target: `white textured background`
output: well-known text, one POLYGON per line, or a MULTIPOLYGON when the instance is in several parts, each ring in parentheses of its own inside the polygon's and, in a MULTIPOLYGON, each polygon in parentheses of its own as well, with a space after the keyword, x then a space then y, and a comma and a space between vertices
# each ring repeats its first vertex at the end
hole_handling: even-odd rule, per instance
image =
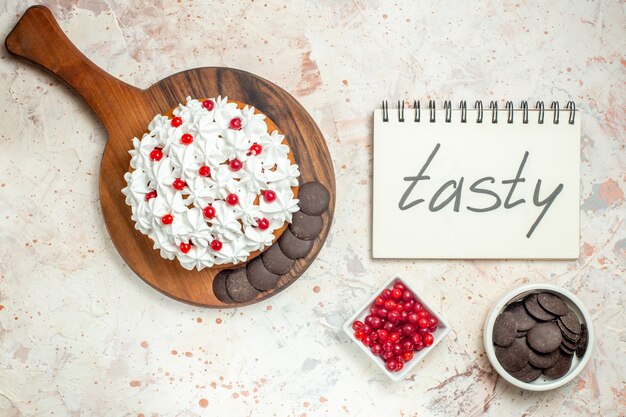
MULTIPOLYGON (((626 273, 625 146, 626 21, 623 1, 500 2, 433 2, 354 0, 209 2, 205 1, 47 0, 63 29, 85 54, 112 75, 143 88, 170 74, 193 67, 215 65, 242 68, 273 81, 298 98, 321 127, 333 156, 337 182, 337 211, 330 237, 315 264, 292 287, 266 302, 236 310, 203 310, 168 299, 148 287, 126 267, 108 238, 101 216, 97 191, 99 164, 106 138, 104 129, 79 97, 53 77, 0 51, 0 352, 0 416, 356 416, 577 415, 618 416, 626 414, 625 277, 626 273), (576 262, 460 261, 373 261, 370 256, 371 113, 383 98, 537 100, 576 100, 583 116, 581 163, 581 257, 576 262), (487 362, 481 342, 483 319, 491 303, 507 289, 525 282, 553 282, 574 291, 589 308, 599 335, 593 358, 579 378, 557 391, 542 393, 521 392, 499 379, 487 362), (451 324, 454 332, 403 382, 392 384, 340 332, 341 323, 379 285, 397 271, 419 286, 451 324)), ((0 34, 3 39, 31 1, 1 1, 0 34)))

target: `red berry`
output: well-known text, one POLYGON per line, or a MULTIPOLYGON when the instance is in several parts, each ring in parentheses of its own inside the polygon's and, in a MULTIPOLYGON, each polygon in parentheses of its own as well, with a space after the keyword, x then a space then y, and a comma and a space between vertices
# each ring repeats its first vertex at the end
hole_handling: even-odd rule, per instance
POLYGON ((396 282, 393 287, 394 289, 396 288, 404 291, 406 287, 405 286, 404 284, 400 282, 396 282))
POLYGON ((391 297, 391 291, 390 289, 387 289, 383 290, 380 296, 384 299, 387 299, 391 297))
POLYGON ((365 335, 365 334, 362 329, 358 329, 360 330, 355 331, 354 336, 356 339, 361 340, 365 335))
POLYGON ((384 323, 383 328, 385 330, 388 332, 391 332, 395 330, 396 326, 392 323, 387 321, 387 322, 384 323))
POLYGON ((423 342, 419 342, 421 343, 415 345, 414 347, 415 351, 419 351, 423 349, 424 347, 424 346, 423 342))
POLYGON ((378 339, 382 342, 385 342, 388 338, 388 331, 384 329, 379 329, 377 332, 378 339))
POLYGON ((396 304, 396 308, 395 309, 400 312, 402 312, 404 309, 404 303, 400 301, 396 304))
POLYGON ((263 197, 265 201, 265 202, 269 203, 273 202, 276 198, 276 193, 272 190, 265 190, 263 193, 263 197))
POLYGON ((402 323, 406 322, 408 317, 408 313, 406 311, 402 310, 401 312, 400 310, 400 320, 398 320, 402 323))
POLYGON ((198 173, 201 176, 206 177, 210 177, 211 173, 210 167, 205 165, 204 165, 199 168, 198 173))
POLYGON ((418 328, 418 333, 423 336, 422 337, 430 332, 429 328, 418 328))
POLYGON ((401 331, 403 335, 408 336, 412 335, 415 331, 415 327, 413 325, 409 324, 405 324, 402 328, 401 331))
POLYGON ((365 334, 370 334, 372 331, 372 327, 370 325, 366 324, 363 325, 365 326, 361 327, 365 334))
POLYGON ((353 322, 352 327, 354 331, 361 329, 363 325, 363 322, 357 320, 353 322))
POLYGON ((397 358, 396 361, 396 367, 395 371, 398 372, 402 370, 404 366, 404 364, 402 360, 402 358, 397 358))
POLYGON ((383 343, 382 347, 385 352, 392 352, 394 345, 395 344, 388 340, 383 343))
POLYGON ((400 318, 401 316, 399 312, 395 310, 391 311, 387 314, 387 320, 392 323, 393 323, 397 322, 400 318))
POLYGON ((405 301, 409 301, 413 299, 414 298, 413 293, 409 290, 404 290, 403 294, 402 295, 402 299, 405 301))
POLYGON ((186 133, 182 135, 181 139, 181 143, 187 145, 191 144, 193 141, 193 136, 190 134, 186 133))
POLYGON ((156 161, 158 161, 162 159, 163 155, 162 149, 160 148, 154 148, 150 153, 149 155, 151 160, 156 161))
POLYGON ((397 356, 402 354, 403 350, 402 345, 398 343, 399 344, 395 344, 393 350, 394 355, 396 355, 397 356))
POLYGON ((163 224, 170 225, 168 224, 172 224, 173 220, 173 216, 171 214, 167 214, 163 216, 162 216, 161 220, 163 224))
POLYGON ((376 297, 374 304, 379 307, 384 305, 385 301, 382 297, 378 296, 380 297, 376 297))
POLYGON ((432 326, 428 328, 428 329, 430 333, 434 333, 437 329, 437 326, 432 326))
POLYGON ((413 356, 413 351, 406 351, 402 353, 402 358, 404 362, 408 362, 412 360, 413 356))
POLYGON ((270 223, 268 219, 264 218, 260 218, 262 219, 257 219, 257 227, 261 230, 266 230, 270 227, 270 223))
POLYGON ((404 304, 404 311, 410 312, 409 313, 413 311, 414 305, 414 300, 413 302, 412 300, 405 303, 404 304))
POLYGON ((388 314, 388 310, 387 310, 384 308, 379 308, 377 312, 377 316, 384 319, 385 318, 387 318, 388 314))
POLYGON ((374 316, 375 317, 372 317, 370 325, 375 329, 376 329, 380 328, 383 324, 382 320, 378 317, 374 316))
POLYGON ((427 345, 427 347, 432 345, 434 341, 434 337, 431 333, 427 333, 427 334, 423 336, 423 342, 426 347, 427 345))
POLYGON ((368 325, 370 325, 372 317, 371 315, 367 315, 364 319, 364 323, 368 325))
POLYGON ((380 344, 373 344, 370 349, 373 355, 374 354, 376 356, 380 356, 382 353, 383 352, 382 347, 380 344))
POLYGON ((428 319, 430 317, 430 313, 429 312, 425 310, 420 310, 422 311, 418 312, 418 315, 420 318, 424 318, 428 319))
POLYGON ((187 253, 190 251, 191 247, 191 246, 189 243, 181 242, 179 246, 182 253, 187 253))
POLYGON ((232 193, 227 195, 226 200, 227 204, 233 206, 237 204, 238 202, 238 197, 236 194, 232 193))
POLYGON ((222 242, 216 239, 211 241, 210 245, 212 249, 212 250, 217 251, 221 250, 222 246, 223 246, 222 242))
POLYGON ((384 305, 385 309, 389 310, 393 310, 396 308, 397 304, 393 299, 387 299, 384 303, 384 305))
POLYGON ((418 313, 423 310, 423 306, 420 302, 416 302, 414 308, 414 312, 417 313, 418 313))
POLYGON ((177 190, 182 190, 185 188, 186 184, 182 179, 178 178, 173 181, 173 188, 177 190))
POLYGON ((377 314, 378 312, 378 308, 374 305, 373 304, 370 308, 370 314, 374 316, 375 316, 379 315, 377 314))
POLYGON ((363 336, 362 342, 364 345, 369 347, 370 346, 374 343, 373 342, 372 338, 368 335, 367 334, 364 338, 363 336))
POLYGON ((384 347, 383 350, 383 354, 381 355, 383 360, 387 361, 388 360, 392 359, 395 357, 393 353, 394 352, 388 351, 384 351, 384 347))
POLYGON ((389 335, 388 340, 393 343, 397 343, 400 340, 401 336, 400 332, 394 332, 390 334, 389 335))
POLYGON ((215 217, 216 211, 215 209, 211 204, 203 209, 203 213, 205 217, 209 219, 213 219, 215 217))
POLYGON ((153 198, 157 197, 157 192, 154 190, 151 191, 145 194, 145 200, 147 201, 153 198))
POLYGON ((259 155, 262 151, 262 146, 256 143, 253 143, 249 149, 250 154, 253 155, 259 155))
POLYGON ((391 359, 386 362, 386 369, 392 372, 396 371, 397 367, 397 362, 395 359, 391 359))
POLYGON ((419 315, 418 317, 417 313, 410 313, 407 318, 407 321, 412 324, 417 324, 419 320, 419 315))
POLYGON ((397 300, 401 298, 404 291, 398 288, 394 288, 391 293, 392 298, 396 299, 397 300))
POLYGON ((412 341, 407 339, 403 341, 401 345, 403 352, 412 351, 413 351, 414 345, 412 341))
POLYGON ((240 160, 236 159, 234 159, 229 162, 229 166, 232 171, 237 171, 241 169, 243 165, 243 164, 240 160))
POLYGON ((430 325, 428 319, 424 318, 420 318, 417 323, 417 324, 419 327, 420 328, 426 328, 430 327, 430 325))
POLYGON ((230 122, 229 127, 234 130, 240 130, 242 127, 242 121, 240 118, 236 117, 237 118, 233 118, 230 122))
POLYGON ((429 327, 436 327, 438 326, 438 322, 437 318, 431 316, 431 317, 428 318, 429 323, 429 327))
POLYGON ((202 106, 207 110, 210 111, 214 109, 214 102, 211 100, 205 100, 202 102, 202 106))
POLYGON ((174 128, 181 126, 183 122, 181 117, 174 117, 171 121, 171 126, 176 127, 174 128))

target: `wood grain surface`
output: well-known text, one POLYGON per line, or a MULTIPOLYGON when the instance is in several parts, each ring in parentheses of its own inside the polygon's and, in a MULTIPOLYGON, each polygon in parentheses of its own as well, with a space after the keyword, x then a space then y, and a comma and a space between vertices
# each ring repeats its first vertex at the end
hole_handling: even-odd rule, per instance
POLYGON ((335 183, 333 166, 324 138, 309 114, 291 95, 272 83, 248 72, 230 68, 210 67, 193 69, 172 75, 143 90, 125 83, 105 72, 85 57, 65 35, 48 9, 42 6, 34 6, 27 10, 6 39, 6 47, 12 53, 35 63, 59 77, 82 96, 104 125, 108 133, 108 139, 102 159, 99 182, 100 200, 106 225, 112 240, 121 256, 134 272, 146 282, 163 293, 178 300, 198 305, 218 308, 235 307, 260 301, 282 290, 301 276, 318 254, 327 236, 332 220, 335 202, 335 183), (312 249, 306 257, 298 260, 287 274, 283 275, 274 289, 260 293, 258 297, 246 303, 226 304, 216 298, 212 289, 212 281, 219 269, 186 270, 177 261, 164 260, 154 248, 152 240, 135 229, 130 210, 121 191, 126 185, 123 175, 128 170, 133 137, 140 137, 155 114, 165 114, 188 97, 217 97, 218 94, 254 106, 273 120, 286 137, 301 172, 300 184, 315 180, 324 185, 331 195, 329 207, 323 214, 323 228, 312 249))

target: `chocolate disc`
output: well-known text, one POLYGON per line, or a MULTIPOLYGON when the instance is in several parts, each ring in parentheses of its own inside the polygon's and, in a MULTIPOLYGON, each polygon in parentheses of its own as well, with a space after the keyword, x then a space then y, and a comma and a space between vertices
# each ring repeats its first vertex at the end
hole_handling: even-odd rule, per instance
POLYGON ((540 321, 547 321, 553 319, 554 315, 551 314, 542 308, 539 304, 537 300, 537 293, 528 296, 524 301, 524 305, 527 311, 531 316, 540 321))
POLYGON ((557 349, 547 354, 543 354, 536 352, 531 349, 529 353, 529 363, 535 367, 540 368, 544 368, 542 369, 548 368, 555 364, 556 362, 561 356, 559 349, 557 349))
POLYGON ((521 331, 523 332, 517 331, 516 333, 516 337, 519 338, 528 336, 527 335, 528 331, 521 331))
POLYGON ((514 317, 517 324, 517 328, 518 332, 530 330, 537 322, 533 317, 529 315, 522 303, 516 303, 508 306, 506 311, 510 312, 514 317))
POLYGON ((492 334, 493 342, 498 345, 504 347, 511 345, 516 337, 517 333, 517 324, 513 316, 510 312, 506 311, 500 314, 499 314, 494 323, 493 332, 492 334))
POLYGON ((542 369, 535 367, 528 363, 524 368, 519 371, 515 372, 509 372, 509 374, 513 376, 520 381, 528 383, 533 381, 537 379, 542 373, 542 369))
POLYGON ((226 280, 226 286, 228 293, 232 299, 238 302, 246 302, 251 300, 256 297, 259 293, 248 281, 245 266, 230 272, 226 280))
POLYGON ((559 327, 553 322, 545 322, 543 323, 539 323, 530 330, 528 331, 527 340, 530 347, 534 350, 541 353, 548 353, 553 351, 559 347, 563 339, 559 327))
POLYGON ((275 274, 282 275, 288 272, 293 265, 294 261, 283 254, 278 244, 274 244, 261 255, 262 261, 267 270, 275 274))
POLYGON ((323 219, 319 216, 310 216, 299 211, 293 214, 292 222, 289 227, 295 237, 304 240, 313 240, 319 236, 323 226, 323 219))
POLYGON ((577 334, 572 332, 564 326, 564 325, 560 320, 556 320, 556 322, 561 330, 563 337, 568 340, 572 342, 576 342, 580 339, 580 334, 577 334))
POLYGON ((562 344, 562 346, 561 344, 558 350, 559 350, 565 354, 571 356, 575 353, 575 349, 571 349, 566 346, 562 344))
POLYGON ((213 291, 215 295, 220 301, 230 304, 235 302, 228 293, 226 286, 226 280, 231 270, 223 270, 214 277, 212 285, 213 291))
POLYGON ((275 274, 267 270, 263 263, 261 257, 258 257, 249 262, 246 268, 247 279, 253 287, 260 291, 265 291, 274 288, 278 282, 280 275, 275 274))
POLYGON ((575 342, 571 342, 564 338, 563 337, 561 344, 561 346, 563 346, 567 347, 568 350, 574 351, 576 348, 576 344, 575 342))
POLYGON ((286 228, 281 236, 278 240, 278 243, 282 252, 288 257, 295 260, 296 259, 305 257, 310 251, 313 245, 313 241, 309 240, 305 240, 299 239, 293 235, 289 228, 286 228))
POLYGON ((317 182, 310 182, 300 186, 297 198, 300 200, 299 205, 302 212, 309 215, 320 215, 328 206, 330 199, 330 195, 324 186, 317 182))
POLYGON ((572 356, 564 354, 565 353, 560 353, 560 358, 555 362, 556 363, 542 372, 548 377, 556 379, 556 378, 560 378, 566 374, 567 374, 571 366, 572 360, 572 356))
POLYGON ((509 372, 514 372, 523 369, 528 363, 529 349, 525 338, 514 339, 514 342, 508 347, 495 346, 495 355, 502 367, 509 372))
POLYGON ((572 332, 577 334, 581 334, 581 324, 578 318, 574 312, 570 309, 567 314, 558 318, 566 328, 572 332))
POLYGON ((537 300, 540 306, 549 312, 555 315, 561 316, 567 314, 568 308, 565 302, 562 298, 555 294, 547 292, 543 292, 538 294, 537 300))
POLYGON ((583 357, 587 349, 588 341, 588 333, 587 326, 583 323, 581 326, 581 333, 580 338, 577 343, 576 354, 579 357, 583 357))

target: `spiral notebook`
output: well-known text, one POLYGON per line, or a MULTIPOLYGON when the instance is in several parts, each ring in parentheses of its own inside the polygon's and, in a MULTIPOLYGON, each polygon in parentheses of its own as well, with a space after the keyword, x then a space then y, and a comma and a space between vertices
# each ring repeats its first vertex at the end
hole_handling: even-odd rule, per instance
POLYGON ((431 100, 426 109, 416 102, 410 108, 399 102, 397 108, 389 108, 387 101, 374 115, 373 182, 373 258, 541 259, 574 259, 579 257, 579 180, 580 116, 572 101, 563 108, 555 101, 546 109, 541 101, 531 110, 526 101, 517 109, 509 101, 503 109, 493 101, 488 108, 478 101, 470 109, 464 100, 457 109, 447 100, 440 109, 431 100))

